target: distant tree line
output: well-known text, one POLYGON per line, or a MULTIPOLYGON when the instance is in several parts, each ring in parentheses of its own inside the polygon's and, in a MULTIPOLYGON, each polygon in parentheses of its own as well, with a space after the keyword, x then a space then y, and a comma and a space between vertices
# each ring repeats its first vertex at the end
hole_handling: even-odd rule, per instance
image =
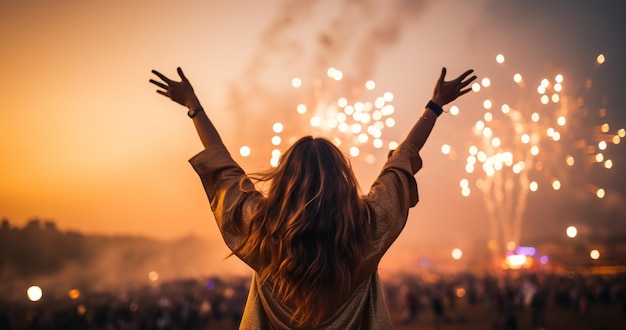
POLYGON ((10 294, 16 290, 20 292, 26 289, 18 286, 32 285, 32 283, 48 283, 50 287, 61 291, 76 287, 85 289, 117 287, 127 287, 143 283, 149 283, 149 272, 158 272, 160 279, 168 279, 199 276, 219 272, 220 263, 211 264, 207 259, 212 256, 220 261, 224 256, 214 257, 215 243, 192 236, 166 242, 140 236, 120 236, 86 235, 82 233, 70 231, 60 231, 54 221, 48 220, 32 219, 22 227, 12 226, 8 219, 3 219, 0 226, 0 295, 10 294))
POLYGON ((90 252, 87 248, 84 236, 76 232, 60 232, 54 221, 34 219, 30 220, 23 228, 12 227, 8 219, 3 219, 0 228, 0 271, 9 269, 16 275, 22 277, 28 277, 54 273, 60 270, 68 260, 81 264, 86 264, 89 260, 90 252))

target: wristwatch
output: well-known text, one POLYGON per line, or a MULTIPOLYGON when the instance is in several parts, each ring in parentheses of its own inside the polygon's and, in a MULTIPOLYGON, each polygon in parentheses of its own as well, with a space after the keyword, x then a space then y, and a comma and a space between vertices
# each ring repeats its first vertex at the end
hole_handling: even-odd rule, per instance
POLYGON ((189 109, 187 113, 190 118, 192 118, 196 116, 199 112, 203 111, 203 108, 201 107, 194 107, 196 108, 189 109))

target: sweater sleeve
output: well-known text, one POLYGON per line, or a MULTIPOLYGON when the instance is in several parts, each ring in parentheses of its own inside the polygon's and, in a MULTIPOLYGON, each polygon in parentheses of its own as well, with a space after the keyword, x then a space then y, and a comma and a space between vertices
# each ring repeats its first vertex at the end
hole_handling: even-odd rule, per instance
POLYGON ((372 185, 370 191, 364 198, 365 202, 369 209, 369 222, 373 252, 368 263, 376 267, 381 258, 400 234, 406 223, 408 217, 409 209, 415 206, 418 201, 418 194, 417 183, 414 176, 422 167, 422 161, 417 148, 408 142, 404 142, 399 148, 391 152, 379 175, 372 185))
MULTIPOLYGON (((263 198, 262 194, 255 189, 254 185, 240 166, 234 160, 228 151, 223 145, 208 147, 190 159, 190 163, 200 178, 209 201, 211 208, 220 231, 225 242, 232 251, 239 246, 248 234, 251 216, 255 212, 263 198)), ((256 269, 254 262, 249 260, 245 260, 241 255, 236 255, 254 269, 256 269)))

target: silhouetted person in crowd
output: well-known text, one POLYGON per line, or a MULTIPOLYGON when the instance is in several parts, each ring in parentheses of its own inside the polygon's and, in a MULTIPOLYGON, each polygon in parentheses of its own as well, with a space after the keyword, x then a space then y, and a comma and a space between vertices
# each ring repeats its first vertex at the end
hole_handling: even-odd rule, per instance
POLYGON ((182 70, 177 68, 181 81, 173 81, 157 71, 153 71, 162 81, 149 80, 160 88, 157 92, 186 107, 205 149, 190 160, 202 182, 223 238, 234 254, 254 270, 249 294, 240 325, 242 329, 283 329, 306 328, 351 329, 387 329, 392 327, 377 269, 380 260, 404 228, 410 208, 418 203, 417 186, 414 176, 423 165, 419 154, 444 106, 471 90, 468 86, 476 78, 470 69, 451 81, 445 81, 446 69, 442 69, 431 99, 403 142, 390 155, 368 193, 362 197, 349 160, 336 146, 324 138, 305 136, 294 143, 283 155, 277 167, 251 178, 232 158, 182 70), (256 181, 268 183, 269 189, 263 193, 255 188, 256 181))
POLYGON ((443 298, 444 300, 443 284, 440 283, 434 286, 430 294, 430 302, 434 320, 434 329, 436 330, 441 329, 444 319, 444 305, 443 298))
POLYGON ((403 320, 403 324, 409 324, 413 322, 417 317, 419 312, 420 306, 419 296, 417 294, 415 289, 410 286, 407 286, 403 295, 405 306, 405 316, 403 320))
POLYGON ((530 303, 531 323, 532 329, 540 329, 545 328, 546 324, 546 318, 547 296, 546 289, 540 285, 536 285, 536 290, 533 294, 530 303))

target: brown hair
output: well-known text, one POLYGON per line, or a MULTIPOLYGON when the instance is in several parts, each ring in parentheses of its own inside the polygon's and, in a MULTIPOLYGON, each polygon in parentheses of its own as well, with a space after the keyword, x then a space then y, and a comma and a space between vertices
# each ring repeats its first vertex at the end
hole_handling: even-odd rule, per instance
POLYGON ((293 308, 292 320, 299 327, 319 325, 331 312, 332 301, 347 294, 352 286, 353 273, 366 252, 368 230, 365 205, 361 199, 357 182, 348 159, 336 146, 326 139, 307 136, 300 139, 285 152, 276 168, 259 176, 257 180, 269 183, 269 188, 263 204, 253 216, 247 238, 235 251, 259 263, 258 274, 262 283, 270 283, 279 299, 293 308))

